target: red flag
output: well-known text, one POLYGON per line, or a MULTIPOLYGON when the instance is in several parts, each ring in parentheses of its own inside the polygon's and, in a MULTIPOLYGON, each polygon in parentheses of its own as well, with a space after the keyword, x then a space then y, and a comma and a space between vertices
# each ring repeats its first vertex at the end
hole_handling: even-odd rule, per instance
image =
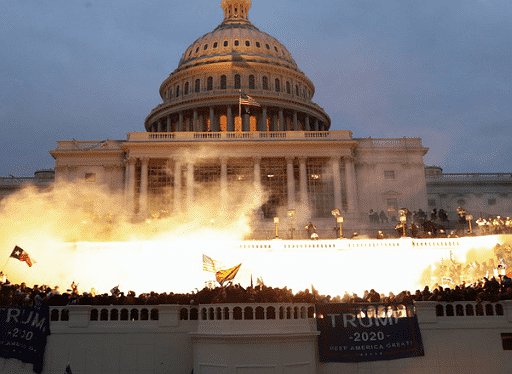
POLYGON ((16 245, 10 256, 11 257, 16 259, 22 262, 26 262, 26 264, 30 267, 32 267, 33 263, 31 258, 30 258, 29 254, 20 247, 16 245))

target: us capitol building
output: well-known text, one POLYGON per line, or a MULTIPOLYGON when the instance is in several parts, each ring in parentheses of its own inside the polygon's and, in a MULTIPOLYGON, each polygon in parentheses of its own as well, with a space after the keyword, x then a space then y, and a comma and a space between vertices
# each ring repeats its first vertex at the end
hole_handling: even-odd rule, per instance
MULTIPOLYGON (((80 181, 105 186, 114 191, 124 191, 129 209, 139 218, 186 212, 201 198, 217 202, 218 212, 227 213, 246 197, 262 193, 262 205, 255 213, 254 226, 258 228, 272 227, 274 218, 296 215, 298 224, 312 220, 319 226, 332 226, 333 209, 339 209, 348 227, 361 228, 367 224, 369 210, 384 211, 391 218, 396 217, 399 207, 428 210, 435 207, 452 210, 462 201, 457 187, 448 199, 441 181, 442 171, 433 169, 429 174, 435 181, 432 194, 427 194, 427 182, 423 157, 427 151, 419 138, 354 138, 350 130, 332 131, 329 115, 313 100, 315 89, 313 82, 300 70, 287 48, 272 36, 260 30, 249 21, 250 0, 221 0, 225 18, 214 30, 200 37, 185 49, 177 68, 162 83, 159 90, 162 101, 145 117, 144 132, 130 132, 125 140, 85 141, 61 140, 51 154, 55 159, 55 181, 80 181)), ((507 198, 511 183, 506 179, 504 190, 507 198)))

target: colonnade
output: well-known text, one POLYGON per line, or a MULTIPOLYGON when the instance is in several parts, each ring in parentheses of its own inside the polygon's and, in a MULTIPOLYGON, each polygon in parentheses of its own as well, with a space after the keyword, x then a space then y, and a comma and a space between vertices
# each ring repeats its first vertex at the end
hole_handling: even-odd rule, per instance
MULTIPOLYGON (((334 199, 332 208, 339 208, 347 212, 358 212, 357 184, 353 157, 347 156, 330 158, 328 163, 332 169, 332 182, 334 199), (344 175, 341 175, 341 170, 344 170, 344 175), (346 194, 345 199, 342 193, 346 194)), ((125 194, 127 202, 133 212, 138 205, 138 214, 143 217, 148 216, 148 176, 150 157, 131 157, 126 160, 125 179, 125 194), (140 175, 136 174, 140 169, 140 175)), ((197 182, 194 179, 194 163, 168 157, 167 162, 173 170, 174 182, 172 186, 173 200, 173 206, 168 209, 175 213, 182 212, 194 204, 194 187, 197 182)), ((308 204, 309 200, 308 191, 307 157, 286 157, 287 209, 295 209, 297 203, 308 204), (294 162, 298 161, 299 176, 298 185, 294 175, 294 162)), ((220 164, 220 171, 219 186, 221 205, 226 206, 229 195, 228 176, 228 168, 229 158, 223 157, 217 160, 220 164)), ((257 193, 263 189, 261 165, 262 157, 253 157, 253 188, 257 193)))
POLYGON ((328 129, 326 124, 318 118, 303 112, 276 107, 270 107, 266 106, 258 107, 253 106, 249 107, 240 107, 237 105, 229 105, 225 106, 212 106, 180 111, 165 115, 161 117, 150 125, 149 132, 205 132, 209 131, 213 132, 256 131, 324 131, 328 129), (240 124, 240 115, 241 117, 241 127, 240 124), (252 122, 251 117, 255 119, 252 122))

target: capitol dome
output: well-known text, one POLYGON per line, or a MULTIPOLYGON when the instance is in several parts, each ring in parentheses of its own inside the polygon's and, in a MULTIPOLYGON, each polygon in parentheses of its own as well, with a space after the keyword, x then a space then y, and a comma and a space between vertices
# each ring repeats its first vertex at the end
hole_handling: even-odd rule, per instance
POLYGON ((323 109, 312 101, 315 89, 313 84, 299 68, 287 48, 274 37, 260 30, 249 21, 250 0, 221 0, 221 6, 224 12, 224 21, 212 31, 200 37, 185 50, 176 69, 161 84, 160 93, 163 103, 157 106, 147 117, 145 123, 146 130, 150 132, 240 132, 263 131, 327 131, 330 126, 330 119, 323 109))

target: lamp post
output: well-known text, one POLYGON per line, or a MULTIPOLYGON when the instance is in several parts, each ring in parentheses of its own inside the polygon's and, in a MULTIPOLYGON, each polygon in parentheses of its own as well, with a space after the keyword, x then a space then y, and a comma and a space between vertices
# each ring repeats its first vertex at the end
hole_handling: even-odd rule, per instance
POLYGON ((290 228, 289 227, 290 233, 290 239, 292 239, 293 241, 295 228, 294 226, 295 216, 295 209, 291 209, 287 211, 287 216, 289 220, 289 224, 290 228))
POLYGON ((343 237, 342 232, 343 218, 342 216, 338 216, 337 218, 336 216, 336 220, 339 227, 339 239, 342 239, 343 237))
POLYGON ((275 228, 275 239, 278 239, 279 237, 279 231, 278 227, 279 223, 279 217, 274 217, 273 220, 275 228))
MULTIPOLYGON (((341 228, 340 221, 338 220, 341 216, 341 212, 340 209, 336 208, 335 208, 331 210, 331 214, 335 219, 335 225, 334 229, 333 229, 335 233, 335 237, 338 236, 337 232, 339 227, 340 232, 339 236, 341 239, 341 228)), ((343 219, 341 219, 341 222, 343 222, 343 219)))
POLYGON ((400 215, 400 220, 402 228, 402 237, 405 237, 406 235, 406 229, 407 219, 406 215, 400 215))
POLYGON ((468 223, 468 231, 471 236, 472 233, 472 221, 474 217, 470 214, 467 214, 465 217, 465 218, 468 223))

